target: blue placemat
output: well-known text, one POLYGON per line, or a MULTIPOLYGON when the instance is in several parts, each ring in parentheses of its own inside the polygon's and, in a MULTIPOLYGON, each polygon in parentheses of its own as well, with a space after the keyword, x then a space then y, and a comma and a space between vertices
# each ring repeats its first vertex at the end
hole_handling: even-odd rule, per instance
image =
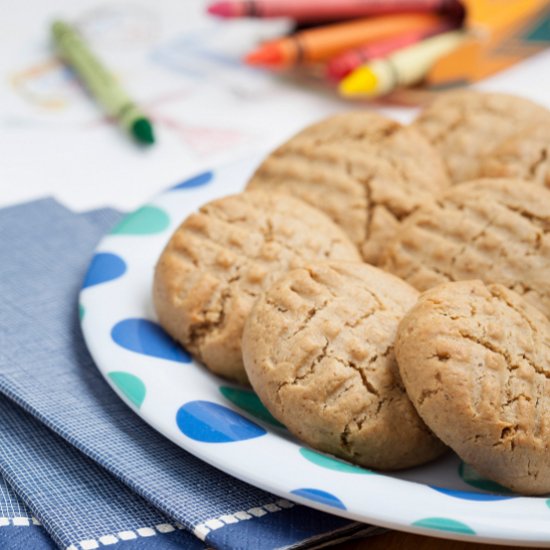
MULTIPOLYGON (((49 198, 0 211, 0 391, 11 400, 2 404, 12 421, 1 430, 2 449, 17 449, 25 455, 1 452, 0 472, 41 521, 54 540, 62 547, 93 548, 108 544, 150 544, 168 540, 167 533, 193 533, 213 548, 264 549, 310 546, 368 531, 365 525, 292 504, 239 481, 201 462, 159 435, 123 404, 100 376, 82 340, 78 320, 77 295, 97 240, 120 218, 118 212, 104 209, 77 216, 49 198), (66 521, 55 511, 63 508, 76 513, 66 521), (20 427, 26 422, 28 433, 38 434, 28 438, 20 427), (36 465, 49 460, 47 469, 36 465), (84 490, 81 499, 76 488, 84 490)), ((194 539, 176 541, 181 546, 198 543, 194 539)))
POLYGON ((18 499, 15 503, 20 509, 18 516, 14 516, 11 522, 13 526, 26 524, 37 525, 38 521, 46 529, 41 532, 42 540, 46 538, 45 531, 49 532, 57 545, 62 548, 94 548, 105 545, 114 548, 120 545, 129 550, 140 547, 142 538, 156 537, 150 543, 150 548, 166 549, 175 548, 204 549, 204 544, 190 533, 181 529, 165 516, 96 464, 7 399, 1 399, 0 404, 0 416, 2 423, 0 430, 0 470, 13 489, 8 496, 18 495, 27 503, 34 514, 18 499))
POLYGON ((23 549, 32 550, 52 550, 56 548, 55 544, 47 534, 36 517, 34 517, 29 509, 6 482, 2 476, 0 476, 0 548, 4 550, 19 550, 23 549))

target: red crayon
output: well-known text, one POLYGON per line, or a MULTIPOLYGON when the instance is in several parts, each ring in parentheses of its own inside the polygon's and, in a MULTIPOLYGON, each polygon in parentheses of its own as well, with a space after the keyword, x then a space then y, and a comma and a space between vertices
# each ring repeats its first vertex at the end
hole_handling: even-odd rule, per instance
POLYGON ((316 21, 339 20, 385 14, 422 12, 443 13, 459 18, 463 13, 464 9, 459 0, 222 0, 208 6, 208 12, 213 15, 226 18, 243 17, 258 17, 262 18, 281 17, 289 17, 299 22, 310 21, 316 21))
POLYGON ((352 48, 356 48, 367 43, 373 43, 414 30, 420 30, 427 31, 442 23, 441 16, 429 13, 409 13, 363 18, 319 27, 299 32, 289 36, 263 43, 245 57, 245 62, 250 65, 269 67, 275 69, 281 69, 301 65, 309 65, 313 63, 324 62, 333 57, 352 48))
POLYGON ((370 44, 366 44, 358 48, 347 51, 333 58, 327 63, 326 70, 326 77, 330 80, 338 82, 359 66, 371 60, 384 57, 397 50, 406 47, 429 37, 457 28, 457 23, 446 22, 435 26, 431 29, 427 30, 414 30, 370 44))

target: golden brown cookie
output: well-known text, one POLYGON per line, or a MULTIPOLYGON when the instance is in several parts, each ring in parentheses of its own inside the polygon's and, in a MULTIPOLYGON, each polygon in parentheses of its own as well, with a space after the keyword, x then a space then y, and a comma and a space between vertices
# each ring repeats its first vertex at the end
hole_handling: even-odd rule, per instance
POLYGON ((534 124, 550 124, 550 111, 543 107, 526 99, 506 94, 494 93, 483 93, 469 90, 443 94, 422 112, 413 124, 439 151, 445 162, 452 181, 457 183, 480 177, 482 160, 501 144, 534 124))
POLYGON ((398 374, 393 349, 397 325, 406 312, 416 301, 417 291, 395 277, 367 264, 341 262, 337 263, 313 263, 288 273, 261 295, 247 320, 243 337, 243 355, 250 382, 262 401, 274 416, 287 426, 289 430, 312 447, 335 455, 365 467, 384 469, 404 468, 424 463, 441 454, 445 449, 421 421, 406 395, 398 374))
POLYGON ((550 188, 550 124, 541 123, 528 128, 504 142, 484 158, 481 167, 481 175, 489 177, 511 177, 531 181, 550 188))
POLYGON ((364 111, 336 115, 307 128, 274 151, 259 167, 249 183, 248 188, 289 193, 322 210, 338 224, 361 250, 366 261, 376 264, 382 244, 393 235, 400 221, 431 196, 447 187, 449 182, 442 160, 430 144, 415 130, 371 112, 364 111))
POLYGON ((435 201, 419 209, 403 223, 396 238, 387 248, 382 267, 402 278, 419 290, 425 290, 443 282, 480 278, 487 282, 500 283, 522 295, 545 314, 550 316, 550 190, 520 180, 484 179, 454 186, 435 201))
POLYGON ((270 195, 260 192, 247 192, 212 201, 188 217, 174 233, 159 259, 156 267, 153 294, 156 311, 160 322, 170 335, 178 341, 215 373, 242 382, 246 382, 241 352, 241 336, 244 322, 258 294, 278 276, 310 259, 360 260, 359 253, 343 232, 325 215, 296 199, 285 195, 270 195))
POLYGON ((408 394, 420 415, 431 429, 465 461, 486 477, 516 491, 528 494, 542 494, 550 491, 550 350, 550 321, 518 295, 498 284, 485 284, 480 281, 465 281, 443 284, 422 294, 418 302, 400 323, 396 343, 396 354, 400 372, 408 394))

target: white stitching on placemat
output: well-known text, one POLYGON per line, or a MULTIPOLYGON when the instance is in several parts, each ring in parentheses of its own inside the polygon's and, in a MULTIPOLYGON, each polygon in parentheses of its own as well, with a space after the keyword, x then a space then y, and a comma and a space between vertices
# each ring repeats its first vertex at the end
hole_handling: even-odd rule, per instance
POLYGON ((32 525, 41 525, 38 519, 34 517, 29 517, 20 516, 11 518, 4 517, 0 517, 0 527, 11 526, 9 525, 20 527, 28 527, 32 525))
POLYGON ((151 537, 159 534, 169 533, 177 529, 181 530, 185 527, 179 523, 170 524, 168 523, 163 523, 150 527, 141 527, 134 530, 129 530, 121 531, 115 534, 110 534, 104 535, 97 539, 88 539, 79 541, 67 547, 66 550, 93 550, 103 546, 109 546, 117 543, 121 541, 132 540, 142 537, 151 537))
MULTIPOLYGON (((293 508, 295 504, 285 499, 281 499, 275 502, 252 508, 246 511, 238 511, 232 514, 226 514, 222 515, 217 518, 212 518, 202 523, 195 526, 193 532, 200 540, 204 541, 207 535, 212 531, 228 525, 251 519, 253 517, 261 517, 269 513, 274 513, 286 509, 293 508)), ((88 539, 79 541, 67 547, 66 550, 94 550, 102 546, 109 546, 115 544, 120 541, 131 540, 141 537, 149 537, 157 535, 157 533, 168 533, 178 529, 184 529, 183 525, 177 522, 173 524, 165 523, 156 525, 153 527, 142 527, 135 530, 127 530, 112 534, 103 535, 97 539, 88 539)), ((34 518, 24 518, 28 521, 32 519, 33 523, 39 521, 34 518)), ((8 518, 0 518, 0 527, 2 521, 8 518)), ((15 519, 24 519, 22 518, 12 518, 15 519)))
POLYGON ((262 506, 252 508, 246 511, 238 511, 232 514, 226 514, 216 518, 212 518, 195 526, 193 532, 196 537, 203 541, 210 532, 230 524, 234 524, 240 521, 248 520, 254 517, 261 517, 269 513, 274 513, 286 509, 294 507, 295 504, 285 499, 281 499, 273 503, 269 503, 262 506))

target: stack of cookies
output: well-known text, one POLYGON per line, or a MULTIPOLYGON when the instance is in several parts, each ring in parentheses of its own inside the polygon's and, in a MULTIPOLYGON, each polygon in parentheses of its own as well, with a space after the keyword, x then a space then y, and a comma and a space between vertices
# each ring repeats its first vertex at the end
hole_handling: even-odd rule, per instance
POLYGON ((347 113, 330 118, 300 132, 266 158, 241 194, 214 200, 187 218, 177 230, 160 257, 155 271, 154 302, 161 325, 214 373, 252 387, 270 412, 298 437, 312 447, 369 468, 389 470, 421 465, 451 449, 485 476, 519 493, 538 494, 550 491, 550 420, 550 245, 550 112, 526 99, 500 94, 468 92, 443 94, 410 125, 406 127, 371 112, 347 113))

